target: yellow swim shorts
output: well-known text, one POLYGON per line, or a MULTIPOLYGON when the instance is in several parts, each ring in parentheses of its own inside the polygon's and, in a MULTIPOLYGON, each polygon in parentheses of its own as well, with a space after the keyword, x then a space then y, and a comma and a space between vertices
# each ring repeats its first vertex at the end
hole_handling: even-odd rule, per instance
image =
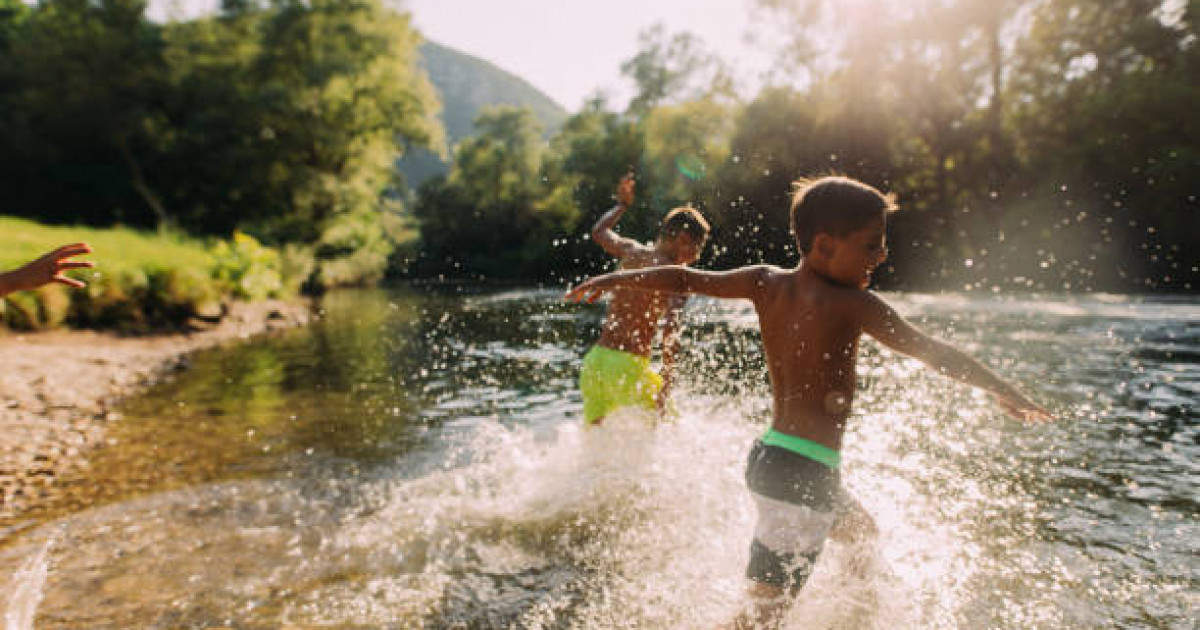
POLYGON ((619 408, 631 406, 652 410, 656 410, 656 397, 663 384, 662 377, 651 369, 649 358, 596 345, 584 357, 580 377, 580 389, 583 399, 585 421, 590 424, 619 408))

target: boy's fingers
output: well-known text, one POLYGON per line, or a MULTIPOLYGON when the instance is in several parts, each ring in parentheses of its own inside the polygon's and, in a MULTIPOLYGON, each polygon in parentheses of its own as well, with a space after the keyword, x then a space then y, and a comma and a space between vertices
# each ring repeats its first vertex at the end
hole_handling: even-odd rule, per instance
POLYGON ((89 268, 94 267, 94 261, 67 261, 58 263, 59 269, 66 269, 89 268))

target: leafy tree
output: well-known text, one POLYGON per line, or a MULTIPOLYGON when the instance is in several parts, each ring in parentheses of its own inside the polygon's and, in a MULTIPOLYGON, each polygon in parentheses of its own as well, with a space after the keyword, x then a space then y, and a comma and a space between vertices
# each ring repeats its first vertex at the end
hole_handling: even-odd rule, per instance
POLYGON ((5 46, 11 64, 5 74, 14 91, 5 100, 6 134, 0 145, 1 175, 6 194, 17 211, 53 221, 82 220, 98 224, 121 221, 137 225, 162 225, 173 219, 156 182, 154 166, 167 145, 161 107, 165 85, 161 31, 144 18, 145 3, 137 0, 48 0, 31 11, 6 9, 5 46))
POLYGON ((555 189, 543 175, 544 148, 539 125, 529 109, 502 106, 484 109, 474 122, 479 135, 464 140, 455 148, 455 160, 449 176, 432 179, 422 186, 415 212, 420 221, 424 259, 417 269, 427 273, 493 277, 546 277, 551 270, 553 242, 566 239, 578 218, 570 196, 561 189, 555 189))
POLYGON ((621 71, 636 84, 636 93, 629 105, 629 111, 636 117, 644 116, 656 106, 669 102, 731 96, 733 91, 731 74, 721 59, 706 49, 700 40, 690 33, 678 33, 668 38, 664 27, 660 22, 639 33, 639 51, 632 57, 621 64, 621 71))

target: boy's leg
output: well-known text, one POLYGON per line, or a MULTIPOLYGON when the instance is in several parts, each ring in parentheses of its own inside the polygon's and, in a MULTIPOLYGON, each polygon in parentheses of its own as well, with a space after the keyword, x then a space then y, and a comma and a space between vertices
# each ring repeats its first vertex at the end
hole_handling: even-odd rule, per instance
POLYGON ((862 541, 873 540, 878 534, 877 526, 873 518, 855 497, 843 490, 839 499, 839 515, 830 532, 830 538, 838 542, 848 544, 862 541))
POLYGON ((748 609, 744 609, 727 628, 731 630, 771 630, 779 627, 794 600, 783 588, 759 582, 752 582, 747 592, 752 604, 748 609))
POLYGON ((875 560, 878 528, 874 519, 855 497, 843 490, 839 499, 839 516, 830 531, 830 539, 847 546, 851 549, 850 568, 857 577, 867 577, 875 560))

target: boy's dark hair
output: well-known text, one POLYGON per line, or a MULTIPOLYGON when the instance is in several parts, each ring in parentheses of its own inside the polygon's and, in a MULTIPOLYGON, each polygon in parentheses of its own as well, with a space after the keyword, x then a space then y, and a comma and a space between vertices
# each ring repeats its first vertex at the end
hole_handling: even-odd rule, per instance
POLYGON ((793 183, 792 201, 790 212, 791 227, 801 252, 808 255, 815 235, 822 233, 841 238, 867 226, 874 220, 884 219, 897 210, 894 195, 882 193, 870 185, 845 176, 831 175, 817 178, 799 180, 793 183))
POLYGON ((672 239, 682 233, 686 233, 696 241, 701 243, 706 240, 710 231, 710 226, 698 210, 689 205, 672 209, 663 219, 659 234, 661 238, 672 239))

